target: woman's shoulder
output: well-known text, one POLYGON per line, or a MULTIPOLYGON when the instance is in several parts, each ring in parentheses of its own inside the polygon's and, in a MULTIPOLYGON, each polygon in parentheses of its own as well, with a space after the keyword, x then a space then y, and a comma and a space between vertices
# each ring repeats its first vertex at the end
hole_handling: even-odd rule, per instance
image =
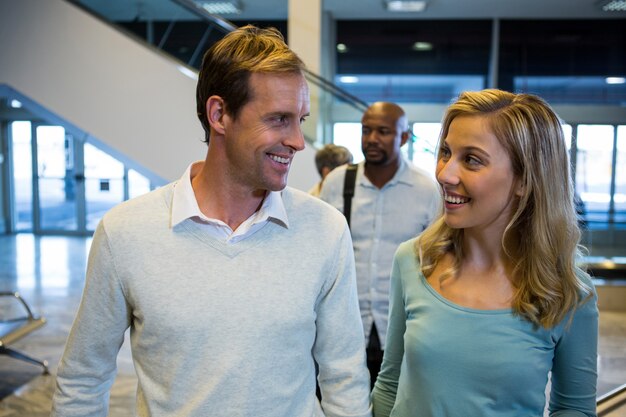
POLYGON ((396 258, 417 258, 416 248, 417 236, 401 243, 396 250, 395 254, 396 258))
POLYGON ((595 287, 592 279, 590 275, 585 271, 581 269, 577 269, 576 274, 579 284, 579 289, 578 291, 580 304, 578 308, 584 308, 582 309, 592 310, 597 309, 597 295, 595 287))

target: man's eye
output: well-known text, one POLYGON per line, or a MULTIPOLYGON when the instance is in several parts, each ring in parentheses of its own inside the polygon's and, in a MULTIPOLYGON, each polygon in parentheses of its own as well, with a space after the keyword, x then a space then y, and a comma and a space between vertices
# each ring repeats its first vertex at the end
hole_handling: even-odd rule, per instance
POLYGON ((287 117, 286 115, 278 115, 272 118, 273 121, 278 124, 284 124, 286 123, 288 118, 287 117))

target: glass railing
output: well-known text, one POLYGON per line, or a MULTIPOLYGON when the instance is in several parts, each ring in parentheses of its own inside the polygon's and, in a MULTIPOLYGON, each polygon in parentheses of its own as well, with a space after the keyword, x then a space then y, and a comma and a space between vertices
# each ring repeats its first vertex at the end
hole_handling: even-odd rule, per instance
MULTIPOLYGON (((148 2, 130 3, 125 0, 109 0, 104 7, 100 2, 92 0, 67 0, 121 29, 125 32, 152 47, 164 52, 180 61, 191 71, 195 72, 199 69, 204 52, 214 43, 233 30, 237 28, 235 24, 216 15, 211 14, 191 0, 170 0, 158 5, 148 2)), ((310 143, 327 143, 332 136, 332 121, 330 115, 332 103, 337 102, 346 104, 351 108, 358 119, 369 104, 349 92, 317 74, 306 69, 305 76, 309 83, 312 106, 312 116, 304 126, 305 136, 310 143)))

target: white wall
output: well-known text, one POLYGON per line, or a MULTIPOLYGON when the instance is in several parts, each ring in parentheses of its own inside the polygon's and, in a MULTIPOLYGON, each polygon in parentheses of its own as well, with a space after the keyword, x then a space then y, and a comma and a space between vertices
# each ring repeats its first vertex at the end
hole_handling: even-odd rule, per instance
MULTIPOLYGON (((195 100, 196 80, 180 71, 181 63, 125 35, 67 2, 60 0, 0 0, 0 85, 5 84, 87 133, 117 152, 125 155, 150 171, 166 180, 173 180, 179 177, 189 162, 205 158, 206 146, 202 141, 204 134, 196 115, 195 100)), ((290 185, 304 189, 316 182, 317 176, 311 156, 305 151, 304 155, 298 155, 292 171, 290 185)))

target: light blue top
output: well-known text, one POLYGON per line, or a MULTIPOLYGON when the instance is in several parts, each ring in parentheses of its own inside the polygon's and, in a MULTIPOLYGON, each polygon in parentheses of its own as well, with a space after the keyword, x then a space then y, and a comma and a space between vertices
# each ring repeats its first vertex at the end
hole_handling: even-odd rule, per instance
MULTIPOLYGON (((437 214, 441 203, 441 196, 437 185, 432 177, 409 162, 402 158, 400 167, 392 179, 379 190, 364 174, 364 163, 359 164, 356 177, 355 192, 352 202, 351 229, 355 257, 359 302, 365 337, 367 341, 374 321, 383 347, 387 328, 389 291, 389 278, 393 257, 398 245, 423 231, 437 214)), ((341 166, 332 171, 323 182, 320 198, 343 212, 344 201, 343 190, 346 166, 341 166)))
MULTIPOLYGON (((549 410, 551 416, 595 416, 596 400, 598 315, 596 294, 576 310, 570 327, 566 328, 570 315, 552 329, 534 328, 531 323, 513 314, 512 310, 480 310, 462 307, 447 300, 434 290, 419 271, 413 239, 402 244, 395 255, 391 279, 390 302, 390 318, 387 342, 382 368, 372 394, 375 416, 418 417, 504 417, 543 416, 546 401, 545 392, 549 371, 552 375, 549 410)), ((585 284, 593 285, 586 275, 585 284)))

